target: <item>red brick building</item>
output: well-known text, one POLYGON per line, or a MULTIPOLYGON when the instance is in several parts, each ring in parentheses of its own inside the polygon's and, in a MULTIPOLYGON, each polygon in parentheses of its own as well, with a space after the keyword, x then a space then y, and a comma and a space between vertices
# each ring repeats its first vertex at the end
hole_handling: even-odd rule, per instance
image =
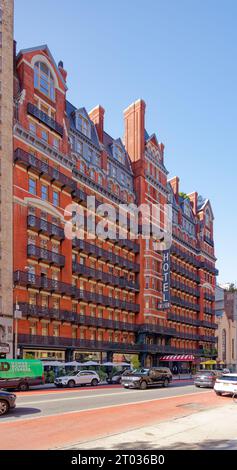
MULTIPOLYGON (((168 182, 164 159, 164 145, 158 142, 155 134, 149 136, 145 128, 145 103, 140 99, 124 111, 125 139, 111 137, 104 129, 104 110, 100 105, 89 112, 83 107, 77 108, 66 100, 67 74, 61 61, 57 67, 47 45, 20 51, 16 57, 14 97, 22 96, 15 100, 14 141, 14 301, 24 315, 18 322, 18 346, 22 357, 66 359, 114 359, 123 357, 127 360, 137 353, 143 364, 167 363, 172 360, 190 364, 201 357, 212 357, 215 342, 213 296, 216 275, 213 236, 213 216, 210 203, 194 193, 188 196, 180 194, 178 177, 168 182), (162 299, 162 252, 157 251, 152 240, 145 240, 139 235, 136 240, 131 239, 131 226, 125 239, 104 240, 88 238, 89 216, 100 222, 100 216, 92 210, 85 214, 84 239, 75 238, 71 240, 65 237, 64 226, 70 214, 64 211, 70 203, 85 207, 89 195, 95 195, 96 207, 103 203, 113 204, 117 213, 120 204, 143 203, 164 205, 170 203, 173 209, 173 243, 171 249, 171 308, 161 310, 159 304, 162 299)), ((116 233, 124 228, 120 218, 116 218, 116 233)))

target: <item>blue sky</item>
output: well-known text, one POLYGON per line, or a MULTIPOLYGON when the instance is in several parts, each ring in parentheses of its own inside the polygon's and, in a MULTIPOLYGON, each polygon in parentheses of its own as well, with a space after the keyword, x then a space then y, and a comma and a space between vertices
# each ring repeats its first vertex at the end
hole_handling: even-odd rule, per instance
POLYGON ((147 104, 146 115, 146 127, 149 133, 156 132, 158 139, 165 144, 165 161, 171 177, 177 174, 180 178, 180 190, 188 193, 196 190, 205 197, 210 198, 215 216, 215 238, 219 272, 219 282, 237 281, 237 252, 236 247, 237 225, 236 217, 237 163, 236 147, 237 127, 237 62, 236 58, 237 30, 236 26, 237 12, 237 0, 89 0, 42 0, 38 2, 30 0, 15 0, 15 37, 18 49, 47 43, 56 61, 62 60, 68 73, 68 98, 77 106, 84 106, 89 110, 99 103, 106 109, 105 122, 106 130, 116 137, 123 135, 123 109, 138 98, 143 98, 147 104))

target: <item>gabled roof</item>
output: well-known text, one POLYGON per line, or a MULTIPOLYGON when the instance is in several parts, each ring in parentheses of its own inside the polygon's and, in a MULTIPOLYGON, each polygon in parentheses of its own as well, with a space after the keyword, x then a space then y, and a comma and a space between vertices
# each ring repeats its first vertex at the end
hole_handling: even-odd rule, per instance
POLYGON ((43 45, 37 46, 20 50, 17 55, 16 59, 18 60, 19 59, 21 55, 33 52, 40 51, 45 51, 49 57, 50 60, 53 64, 64 85, 66 90, 67 90, 67 86, 65 81, 61 73, 59 68, 56 63, 53 56, 50 51, 46 43, 43 45))
POLYGON ((77 113, 81 114, 87 118, 90 123, 91 127, 91 138, 89 139, 100 151, 100 145, 96 128, 93 122, 90 118, 84 106, 78 109, 68 101, 66 99, 66 111, 70 124, 70 128, 76 132, 79 132, 75 124, 75 113, 77 113))
POLYGON ((208 206, 211 212, 211 216, 213 220, 214 218, 214 216, 210 201, 209 199, 204 199, 200 194, 198 197, 197 207, 197 211, 199 212, 204 211, 207 206, 208 206))
POLYGON ((121 139, 122 138, 113 139, 108 133, 104 131, 103 134, 103 143, 106 151, 111 159, 113 159, 114 163, 120 165, 124 166, 127 171, 132 172, 131 164, 130 160, 123 143, 121 139), (113 146, 114 144, 118 144, 122 149, 124 153, 125 159, 125 165, 124 165, 114 158, 113 153, 113 146))

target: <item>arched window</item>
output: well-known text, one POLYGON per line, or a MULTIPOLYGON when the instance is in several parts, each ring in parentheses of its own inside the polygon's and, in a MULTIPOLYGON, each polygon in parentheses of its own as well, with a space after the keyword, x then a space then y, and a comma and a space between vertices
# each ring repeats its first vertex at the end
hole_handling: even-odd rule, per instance
POLYGON ((226 331, 224 328, 222 331, 222 360, 225 361, 226 361, 226 331))
POLYGON ((34 70, 34 84, 35 88, 36 88, 44 94, 48 96, 51 100, 55 100, 55 88, 53 76, 49 68, 45 63, 39 61, 35 63, 34 70))

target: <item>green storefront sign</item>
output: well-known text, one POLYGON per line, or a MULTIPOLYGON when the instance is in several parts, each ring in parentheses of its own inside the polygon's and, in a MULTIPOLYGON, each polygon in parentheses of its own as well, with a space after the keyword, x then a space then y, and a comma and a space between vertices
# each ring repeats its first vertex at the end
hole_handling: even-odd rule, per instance
POLYGON ((33 360, 24 360, 4 359, 0 359, 0 379, 16 378, 20 378, 33 377, 31 378, 39 377, 43 375, 43 365, 41 361, 33 360))

